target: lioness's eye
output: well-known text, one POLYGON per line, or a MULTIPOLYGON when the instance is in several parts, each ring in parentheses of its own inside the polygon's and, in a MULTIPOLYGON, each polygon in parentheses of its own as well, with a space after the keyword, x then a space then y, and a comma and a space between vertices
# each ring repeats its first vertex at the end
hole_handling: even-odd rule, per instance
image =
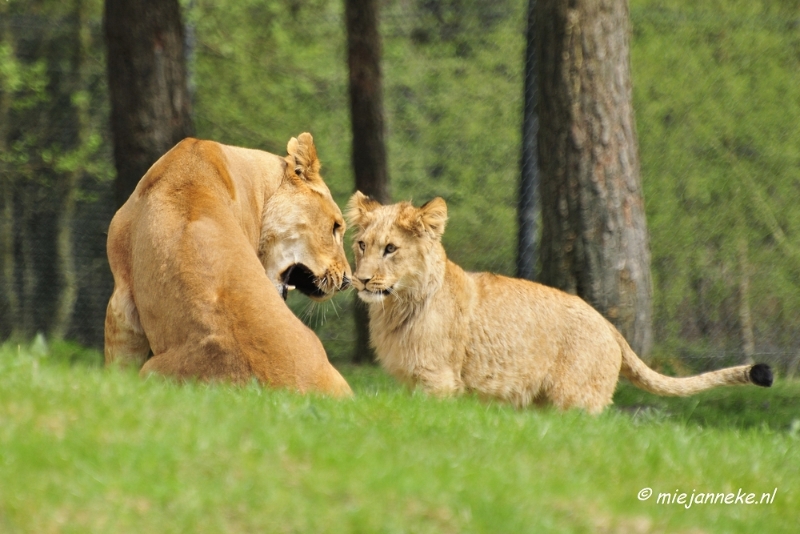
POLYGON ((365 243, 363 241, 359 241, 358 243, 359 249, 363 252, 365 249, 365 243))
POLYGON ((397 247, 396 246, 392 244, 388 244, 385 248, 385 255, 388 254, 390 254, 396 251, 397 249, 397 247))
POLYGON ((333 234, 335 235, 337 231, 337 230, 341 228, 341 226, 338 222, 334 222, 333 229, 333 234))

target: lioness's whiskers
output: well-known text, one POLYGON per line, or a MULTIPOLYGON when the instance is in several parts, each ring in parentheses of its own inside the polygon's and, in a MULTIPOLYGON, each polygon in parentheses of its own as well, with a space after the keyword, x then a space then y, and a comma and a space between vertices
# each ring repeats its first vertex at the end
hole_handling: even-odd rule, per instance
POLYGON ((324 324, 325 310, 325 305, 318 303, 315 307, 315 313, 314 322, 315 326, 320 326, 324 324))
POLYGON ((301 314, 301 320, 305 323, 309 323, 312 317, 314 310, 316 306, 316 302, 310 301, 308 305, 306 306, 301 314))

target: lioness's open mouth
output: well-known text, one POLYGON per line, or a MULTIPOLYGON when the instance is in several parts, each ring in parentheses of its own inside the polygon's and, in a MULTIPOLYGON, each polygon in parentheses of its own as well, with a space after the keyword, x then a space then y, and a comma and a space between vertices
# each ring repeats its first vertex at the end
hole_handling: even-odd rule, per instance
POLYGON ((302 264, 293 264, 280 275, 283 287, 282 290, 282 296, 285 300, 288 295, 288 289, 291 285, 307 296, 311 297, 322 298, 326 296, 325 292, 317 286, 315 276, 309 268, 302 264))

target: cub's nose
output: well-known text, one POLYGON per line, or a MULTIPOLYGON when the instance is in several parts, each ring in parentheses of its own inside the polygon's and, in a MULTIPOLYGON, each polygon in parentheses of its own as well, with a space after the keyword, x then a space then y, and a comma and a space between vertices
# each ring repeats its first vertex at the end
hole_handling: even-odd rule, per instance
POLYGON ((343 278, 340 288, 343 291, 349 289, 351 285, 351 279, 346 275, 344 275, 343 278))

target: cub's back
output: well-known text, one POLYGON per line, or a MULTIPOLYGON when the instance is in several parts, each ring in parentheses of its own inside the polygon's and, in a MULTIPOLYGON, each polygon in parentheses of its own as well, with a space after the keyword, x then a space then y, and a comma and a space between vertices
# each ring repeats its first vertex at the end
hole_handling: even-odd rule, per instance
POLYGON ((557 360, 560 354, 572 351, 576 345, 594 346, 605 350, 616 345, 609 323, 596 311, 579 297, 530 281, 486 273, 469 273, 475 282, 477 297, 471 316, 470 325, 472 353, 478 358, 489 356, 510 374, 522 371, 524 367, 535 365, 547 367, 557 360))

